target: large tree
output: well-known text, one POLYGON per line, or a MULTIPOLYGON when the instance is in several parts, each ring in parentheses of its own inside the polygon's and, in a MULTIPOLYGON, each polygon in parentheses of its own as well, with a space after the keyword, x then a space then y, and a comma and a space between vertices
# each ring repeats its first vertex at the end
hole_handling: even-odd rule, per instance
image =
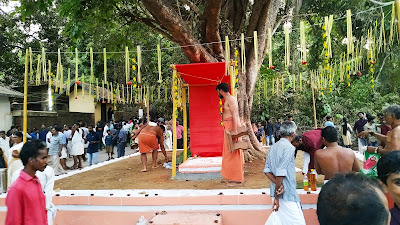
MULTIPOLYGON (((60 11, 60 16, 68 17, 69 23, 64 31, 73 38, 77 38, 84 33, 91 31, 94 23, 103 25, 105 29, 109 27, 130 26, 134 24, 143 23, 169 40, 179 45, 189 61, 193 63, 214 62, 229 60, 224 58, 224 44, 221 40, 227 35, 230 40, 239 40, 241 32, 247 37, 252 37, 254 31, 258 31, 258 42, 257 51, 254 47, 253 38, 246 38, 245 44, 246 66, 244 74, 239 70, 239 80, 238 97, 240 116, 250 131, 251 127, 250 117, 252 108, 253 94, 259 70, 267 50, 267 34, 268 28, 275 30, 280 23, 287 18, 288 12, 292 12, 294 7, 299 8, 299 1, 265 0, 145 0, 138 1, 114 0, 105 1, 101 0, 82 1, 78 0, 46 1, 34 1, 23 0, 19 12, 24 16, 35 10, 45 11, 55 4, 60 11), (258 52, 258 62, 255 53, 258 52)), ((261 147, 255 136, 251 134, 251 140, 255 149, 260 151, 261 147)), ((250 161, 253 155, 261 155, 259 151, 251 151, 245 158, 250 161)), ((239 41, 230 42, 232 53, 235 46, 240 51, 239 41)))

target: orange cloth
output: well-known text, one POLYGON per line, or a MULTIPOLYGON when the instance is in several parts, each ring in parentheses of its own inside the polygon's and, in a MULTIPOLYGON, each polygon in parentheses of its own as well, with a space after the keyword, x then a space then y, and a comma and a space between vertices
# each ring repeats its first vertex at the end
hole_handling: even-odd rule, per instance
POLYGON ((141 131, 138 137, 139 141, 138 146, 139 144, 139 149, 140 153, 148 153, 154 150, 158 150, 159 149, 159 145, 158 140, 155 133, 150 131, 141 131))
MULTIPOLYGON (((229 146, 229 140, 227 140, 227 135, 224 136, 224 141, 222 157, 222 163, 221 174, 222 176, 230 181, 234 181, 241 182, 244 180, 243 169, 243 153, 241 149, 239 149, 231 153, 229 146)), ((233 129, 233 122, 232 118, 228 118, 224 120, 223 121, 224 129, 230 131, 234 130, 233 129)))

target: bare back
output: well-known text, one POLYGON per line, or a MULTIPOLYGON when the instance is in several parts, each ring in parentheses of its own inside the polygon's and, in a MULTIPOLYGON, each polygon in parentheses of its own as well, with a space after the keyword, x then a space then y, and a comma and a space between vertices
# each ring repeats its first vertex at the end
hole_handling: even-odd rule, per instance
POLYGON ((315 166, 319 174, 325 174, 325 180, 329 180, 332 177, 337 173, 347 173, 352 171, 359 172, 360 169, 357 160, 353 151, 348 148, 344 148, 340 146, 335 147, 328 147, 325 149, 316 150, 315 155, 315 166))
POLYGON ((400 126, 397 126, 392 129, 394 130, 389 131, 387 135, 387 142, 385 148, 385 149, 392 150, 399 150, 400 148, 400 126))

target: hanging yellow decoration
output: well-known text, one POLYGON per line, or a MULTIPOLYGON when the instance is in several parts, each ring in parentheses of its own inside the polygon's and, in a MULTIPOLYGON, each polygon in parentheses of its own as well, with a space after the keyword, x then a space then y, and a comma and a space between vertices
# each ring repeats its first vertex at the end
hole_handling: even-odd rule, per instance
POLYGON ((130 93, 130 104, 131 104, 135 103, 133 101, 133 96, 134 98, 133 93, 133 86, 130 86, 130 90, 131 88, 130 93))
POLYGON ((385 15, 383 11, 382 13, 382 17, 381 21, 380 34, 378 44, 378 53, 383 52, 386 50, 386 38, 384 25, 384 21, 385 15))
POLYGON ((29 47, 29 58, 30 70, 29 75, 30 73, 30 81, 33 81, 33 56, 32 49, 33 48, 29 47))
POLYGON ((281 79, 281 84, 282 82, 281 86, 282 90, 281 91, 281 95, 283 95, 285 90, 285 81, 283 76, 281 79))
POLYGON ((255 59, 255 63, 257 70, 259 67, 259 62, 258 47, 258 38, 257 31, 252 32, 254 33, 254 49, 255 59))
POLYGON ((63 67, 64 66, 60 65, 60 83, 59 94, 62 94, 63 90, 63 67))
POLYGON ((107 83, 107 59, 106 48, 103 48, 103 58, 104 64, 103 62, 104 66, 104 82, 107 83))
POLYGON ((56 92, 59 86, 58 84, 59 80, 59 70, 61 63, 61 53, 59 48, 58 50, 58 58, 57 67, 56 74, 56 78, 54 82, 55 82, 55 92, 56 92))
POLYGON ((137 46, 137 67, 138 65, 137 72, 137 77, 138 85, 140 86, 142 82, 141 75, 141 67, 142 63, 141 48, 140 46, 137 46))
POLYGON ((68 68, 67 80, 66 95, 69 96, 70 94, 70 90, 71 82, 70 78, 71 70, 72 69, 68 68))
POLYGON ((304 65, 308 64, 307 63, 307 51, 305 35, 305 28, 304 21, 300 21, 300 40, 301 58, 301 63, 304 65))
POLYGON ((394 38, 394 32, 395 26, 394 28, 395 18, 396 20, 395 15, 395 3, 393 3, 392 6, 392 13, 390 27, 389 41, 389 45, 393 44, 394 38))
POLYGON ((272 58, 272 30, 269 26, 268 31, 268 46, 269 62, 269 67, 270 69, 274 69, 272 58))
POLYGON ((126 83, 127 85, 131 85, 130 78, 130 60, 128 46, 126 46, 125 49, 125 65, 126 79, 126 83))
POLYGON ((52 61, 48 60, 48 89, 51 89, 52 82, 51 75, 51 62, 52 61))
POLYGON ((157 44, 157 50, 158 66, 158 72, 159 76, 158 83, 161 84, 162 82, 162 72, 161 68, 162 70, 161 55, 161 48, 160 44, 157 44))
POLYGON ((228 76, 229 75, 230 59, 230 48, 229 37, 227 36, 225 36, 225 76, 228 76))
POLYGON ((264 96, 264 98, 267 98, 267 82, 266 78, 263 82, 264 96))
POLYGON ((75 79, 74 83, 75 83, 74 89, 74 93, 75 97, 77 96, 78 92, 78 83, 81 83, 78 80, 78 75, 79 77, 78 72, 78 51, 76 47, 75 50, 75 79))
POLYGON ((37 63, 36 79, 36 85, 39 85, 40 84, 41 74, 41 56, 42 55, 38 54, 37 63))
POLYGON ((42 68, 44 81, 47 81, 46 70, 47 72, 46 63, 46 55, 45 50, 46 49, 42 48, 42 68))
POLYGON ((85 95, 84 86, 84 75, 82 72, 81 80, 82 80, 81 84, 82 90, 82 95, 85 95))
POLYGON ((285 42, 285 66, 287 69, 290 65, 290 36, 289 38, 290 30, 290 23, 285 23, 284 26, 285 42))
POLYGON ((244 35, 242 32, 241 37, 241 64, 242 74, 245 74, 246 72, 246 65, 245 48, 245 42, 244 35))
POLYGON ((300 71, 299 78, 299 83, 300 91, 302 91, 302 74, 300 71))
POLYGON ((102 91, 103 89, 102 96, 102 102, 105 103, 105 92, 104 94, 105 90, 105 84, 103 79, 102 84, 102 91))
MULTIPOLYGON (((100 98, 100 97, 99 84, 98 86, 99 81, 98 83, 98 78, 96 78, 96 97, 98 102, 100 98)), ((102 88, 102 92, 105 92, 104 88, 103 90, 102 88)))

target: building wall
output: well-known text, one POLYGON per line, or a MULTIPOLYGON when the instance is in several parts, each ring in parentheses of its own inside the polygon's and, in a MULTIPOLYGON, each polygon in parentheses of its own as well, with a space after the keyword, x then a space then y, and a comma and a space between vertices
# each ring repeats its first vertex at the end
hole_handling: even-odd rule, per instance
POLYGON ((82 89, 81 89, 77 91, 79 92, 78 93, 76 97, 73 91, 72 91, 69 97, 69 111, 71 112, 90 113, 95 113, 94 96, 90 96, 86 90, 84 96, 82 93, 82 89))
POLYGON ((11 127, 12 123, 12 118, 10 106, 10 102, 8 97, 4 96, 0 96, 0 130, 7 130, 11 127))
MULTIPOLYGON (((72 126, 78 119, 89 124, 94 124, 95 120, 94 119, 94 113, 73 113, 66 111, 51 112, 35 111, 28 111, 28 129, 35 128, 40 128, 41 124, 46 124, 46 126, 52 125, 56 124, 61 125, 67 124, 68 126, 72 126)), ((23 120, 22 111, 18 110, 19 111, 13 111, 13 118, 9 120, 13 122, 14 125, 23 127, 23 120)))

